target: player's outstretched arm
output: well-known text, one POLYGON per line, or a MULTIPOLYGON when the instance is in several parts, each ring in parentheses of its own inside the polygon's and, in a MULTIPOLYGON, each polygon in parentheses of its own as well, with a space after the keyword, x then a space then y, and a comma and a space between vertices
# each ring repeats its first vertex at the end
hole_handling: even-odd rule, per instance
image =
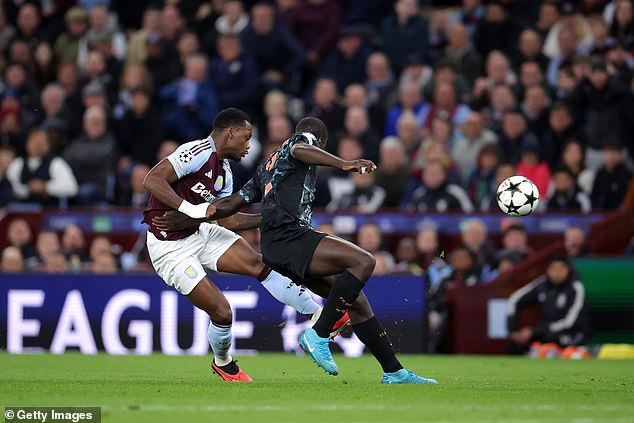
POLYGON ((340 169, 346 171, 350 171, 364 173, 369 173, 376 170, 376 165, 371 161, 363 159, 350 161, 346 161, 315 146, 303 143, 300 143, 293 146, 291 150, 292 157, 304 163, 322 166, 326 166, 340 169))
POLYGON ((213 203, 216 209, 214 216, 215 219, 223 219, 236 213, 242 208, 248 204, 243 197, 239 193, 235 193, 229 196, 214 200, 213 203))
POLYGON ((170 185, 178 179, 178 177, 171 163, 167 159, 163 159, 148 172, 143 182, 143 186, 156 198, 164 204, 183 213, 192 218, 197 219, 209 219, 214 216, 215 208, 213 205, 205 203, 194 205, 185 200, 176 194, 170 185))
POLYGON ((218 220, 218 224, 230 230, 237 232, 241 231, 255 228, 259 227, 262 219, 260 215, 242 213, 238 213, 225 218, 218 220))

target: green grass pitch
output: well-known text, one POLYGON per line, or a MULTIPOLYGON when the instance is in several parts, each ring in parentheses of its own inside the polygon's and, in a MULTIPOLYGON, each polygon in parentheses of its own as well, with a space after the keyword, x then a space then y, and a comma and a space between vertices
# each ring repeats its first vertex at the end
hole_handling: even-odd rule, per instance
POLYGON ((400 356, 405 365, 423 375, 437 378, 441 384, 437 386, 424 385, 404 386, 379 384, 381 370, 369 355, 355 360, 336 356, 341 372, 338 377, 326 376, 306 357, 278 354, 266 354, 239 358, 239 363, 256 381, 251 384, 229 384, 210 374, 208 357, 130 356, 85 356, 75 353, 57 356, 47 354, 14 356, 2 353, 0 357, 0 406, 103 406, 103 422, 250 422, 301 422, 483 422, 634 422, 634 361, 598 361, 535 360, 521 357, 437 356, 400 356))

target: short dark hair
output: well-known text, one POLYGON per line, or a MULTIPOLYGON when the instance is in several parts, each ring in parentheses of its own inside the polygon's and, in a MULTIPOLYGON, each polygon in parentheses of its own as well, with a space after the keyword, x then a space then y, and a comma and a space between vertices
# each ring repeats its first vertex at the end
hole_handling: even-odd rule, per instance
POLYGON ((622 150, 624 146, 622 141, 620 137, 616 135, 608 135, 603 138, 602 143, 602 148, 604 149, 621 151, 622 150))
POLYGON ((295 129, 296 133, 307 132, 313 134, 318 140, 321 139, 326 142, 328 138, 328 131, 323 121, 315 117, 305 117, 298 122, 295 129))
POLYGON ((549 261, 549 265, 550 264, 554 262, 561 262, 565 263, 570 269, 572 266, 572 264, 569 258, 565 253, 560 252, 558 253, 554 253, 551 257, 549 261))
POLYGON ((239 109, 232 107, 221 110, 218 114, 217 114, 213 122, 213 129, 222 131, 223 130, 230 127, 241 127, 245 126, 245 122, 251 123, 251 121, 249 117, 246 113, 239 109))
POLYGON ((506 228, 506 230, 504 230, 503 235, 505 235, 513 231, 523 232, 523 233, 527 234, 527 231, 525 227, 520 223, 513 223, 506 228))
POLYGON ((559 166, 555 167, 552 173, 554 175, 558 173, 563 173, 567 175, 572 179, 573 179, 574 181, 575 177, 573 173, 567 166, 563 165, 557 165, 559 166))

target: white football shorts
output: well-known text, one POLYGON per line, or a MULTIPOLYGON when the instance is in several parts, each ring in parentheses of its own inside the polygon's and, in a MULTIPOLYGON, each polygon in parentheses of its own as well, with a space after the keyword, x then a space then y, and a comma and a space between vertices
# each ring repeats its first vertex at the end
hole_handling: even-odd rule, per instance
POLYGON ((150 258, 155 271, 164 281, 168 285, 173 287, 183 295, 188 295, 194 288, 206 275, 205 269, 217 272, 217 263, 219 259, 239 238, 237 234, 216 224, 202 223, 197 232, 186 238, 175 240, 159 240, 149 231, 147 235, 147 245, 150 258))

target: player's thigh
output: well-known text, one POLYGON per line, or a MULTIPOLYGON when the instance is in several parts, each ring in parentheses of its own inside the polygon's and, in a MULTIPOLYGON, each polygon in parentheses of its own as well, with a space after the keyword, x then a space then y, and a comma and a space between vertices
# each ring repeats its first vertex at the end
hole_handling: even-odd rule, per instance
POLYGON ((159 240, 152 234, 148 232, 147 242, 148 252, 153 266, 158 276, 168 285, 174 288, 183 295, 188 295, 206 274, 197 256, 202 246, 202 244, 198 236, 194 235, 180 240, 168 241, 159 240))
MULTIPOLYGON (((346 240, 328 235, 321 240, 315 250, 308 267, 307 278, 334 275, 341 273, 346 270, 352 270, 363 269, 369 266, 373 260, 372 256, 366 251, 354 244, 346 240)), ((358 278, 363 275, 355 274, 358 278)))
POLYGON ((199 226, 198 234, 202 241, 203 246, 198 254, 198 258, 204 267, 212 271, 218 271, 218 263, 221 257, 241 238, 233 232, 216 224, 204 223, 199 226))
POLYGON ((207 313, 215 323, 226 325, 231 324, 232 320, 232 314, 229 302, 223 294, 213 282, 206 276, 193 288, 193 289, 186 297, 193 305, 207 313))
POLYGON ((225 252, 217 261, 216 267, 218 271, 249 276, 257 278, 263 270, 264 266, 261 255, 254 250, 243 238, 239 237, 225 252))

